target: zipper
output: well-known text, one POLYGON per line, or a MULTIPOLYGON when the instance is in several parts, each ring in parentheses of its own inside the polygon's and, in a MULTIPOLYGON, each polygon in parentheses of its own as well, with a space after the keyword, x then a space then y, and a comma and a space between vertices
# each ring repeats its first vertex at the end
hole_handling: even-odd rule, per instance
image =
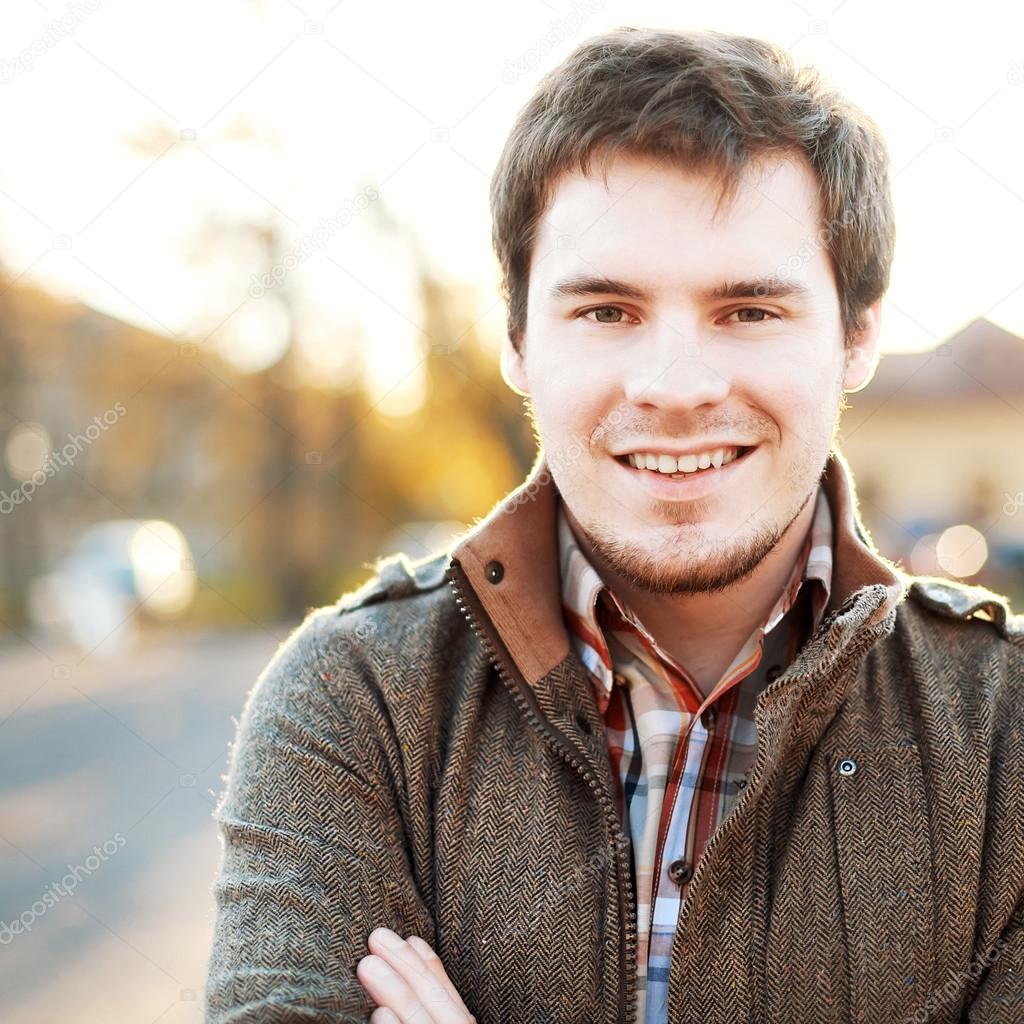
MULTIPOLYGON (((721 822, 704 847, 700 860, 690 881, 686 896, 681 902, 678 919, 681 920, 691 904, 692 894, 699 881, 705 873, 709 853, 718 846, 729 823, 737 819, 740 813, 753 798, 752 794, 761 782, 768 759, 766 748, 758 741, 754 765, 751 770, 748 783, 725 819, 721 822)), ((807 672, 790 675, 787 671, 761 691, 755 704, 755 721, 757 706, 765 703, 765 698, 770 697, 785 686, 810 678, 811 674, 807 672)), ((820 636, 825 634, 834 621, 853 607, 858 598, 856 593, 847 598, 840 607, 835 609, 824 618, 806 642, 805 648, 820 636)), ((757 729, 759 739, 762 732, 757 729)))
POLYGON ((619 1017, 621 1024, 635 1024, 636 1008, 637 914, 630 875, 630 865, 626 863, 624 851, 628 845, 625 839, 614 803, 588 766, 576 756, 576 749, 570 738, 546 721, 527 698, 528 684, 513 664, 511 673, 492 640, 492 631, 485 612, 469 586, 463 588, 458 581, 460 576, 468 583, 460 563, 454 558, 444 574, 455 597, 456 603, 473 632, 481 642, 499 676, 523 714, 544 736, 559 755, 581 774, 599 800, 611 824, 611 833, 615 840, 620 918, 626 922, 626 954, 623 965, 619 1004, 619 1017))
MULTIPOLYGON (((703 876, 708 853, 718 845, 728 822, 736 817, 749 801, 753 792, 761 781, 767 755, 759 742, 754 765, 751 770, 748 783, 729 813, 712 835, 703 849, 700 860, 690 881, 687 895, 680 908, 680 917, 690 902, 690 897, 699 879, 703 876)), ((755 721, 757 705, 763 705, 768 698, 788 684, 809 678, 809 672, 790 675, 788 670, 762 690, 755 702, 755 721)), ((831 626, 835 620, 854 606, 858 595, 852 594, 841 605, 824 618, 806 642, 805 649, 831 626)))

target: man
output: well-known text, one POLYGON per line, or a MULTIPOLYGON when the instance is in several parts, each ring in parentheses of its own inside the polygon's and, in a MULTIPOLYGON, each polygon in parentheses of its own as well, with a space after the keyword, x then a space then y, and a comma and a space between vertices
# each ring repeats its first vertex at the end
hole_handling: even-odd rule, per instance
POLYGON ((310 614, 264 670, 246 708, 218 816, 225 842, 208 996, 211 1020, 537 1024, 720 1022, 1024 1022, 1024 629, 1003 598, 980 587, 910 576, 877 553, 860 520, 851 472, 835 443, 845 393, 865 387, 877 363, 881 299, 887 287, 894 235, 886 148, 871 120, 772 45, 745 37, 622 29, 587 41, 545 79, 515 124, 493 179, 494 234, 510 315, 502 372, 528 402, 542 449, 529 478, 448 551, 417 563, 390 556, 360 590, 310 614))

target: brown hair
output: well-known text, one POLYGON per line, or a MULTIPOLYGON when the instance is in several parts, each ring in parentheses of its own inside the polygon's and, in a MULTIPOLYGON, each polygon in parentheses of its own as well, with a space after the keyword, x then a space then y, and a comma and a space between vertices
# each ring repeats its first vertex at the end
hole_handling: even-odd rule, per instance
POLYGON ((617 151, 652 157, 710 176, 719 186, 719 205, 733 198, 740 174, 753 157, 802 153, 818 175, 822 226, 816 238, 831 258, 837 285, 845 343, 849 344, 860 325, 859 314, 887 291, 896 232, 889 183, 889 152, 877 126, 865 113, 842 97, 812 66, 797 66, 787 51, 765 40, 713 31, 671 31, 624 27, 589 38, 543 78, 514 123, 493 175, 490 193, 494 248, 500 264, 502 295, 507 305, 509 337, 518 351, 525 331, 529 269, 538 223, 552 197, 557 177, 574 168, 587 175, 594 156, 604 168, 617 151))

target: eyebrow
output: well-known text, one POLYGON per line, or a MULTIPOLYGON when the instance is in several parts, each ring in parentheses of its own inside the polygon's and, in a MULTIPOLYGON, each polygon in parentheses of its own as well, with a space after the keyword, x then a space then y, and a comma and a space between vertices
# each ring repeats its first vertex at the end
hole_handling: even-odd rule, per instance
MULTIPOLYGON (((699 293, 699 297, 706 301, 743 298, 760 299, 793 297, 806 299, 810 294, 810 290, 805 284, 771 275, 722 283, 699 293)), ((635 284, 599 275, 575 275, 557 282, 549 290, 549 297, 558 298, 613 294, 637 300, 649 299, 649 292, 635 284)))

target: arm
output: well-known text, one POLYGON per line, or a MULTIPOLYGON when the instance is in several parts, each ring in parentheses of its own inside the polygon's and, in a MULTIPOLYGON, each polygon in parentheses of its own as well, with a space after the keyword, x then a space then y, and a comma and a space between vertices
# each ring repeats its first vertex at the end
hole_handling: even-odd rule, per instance
POLYGON ((345 656, 337 610, 323 609, 311 613, 283 644, 258 679, 241 717, 224 794, 215 812, 223 841, 223 856, 214 887, 216 918, 207 982, 207 1024, 366 1023, 374 1005, 354 974, 356 965, 367 952, 367 936, 378 924, 433 939, 433 921, 422 901, 409 866, 397 789, 386 753, 392 743, 372 678, 345 656))

